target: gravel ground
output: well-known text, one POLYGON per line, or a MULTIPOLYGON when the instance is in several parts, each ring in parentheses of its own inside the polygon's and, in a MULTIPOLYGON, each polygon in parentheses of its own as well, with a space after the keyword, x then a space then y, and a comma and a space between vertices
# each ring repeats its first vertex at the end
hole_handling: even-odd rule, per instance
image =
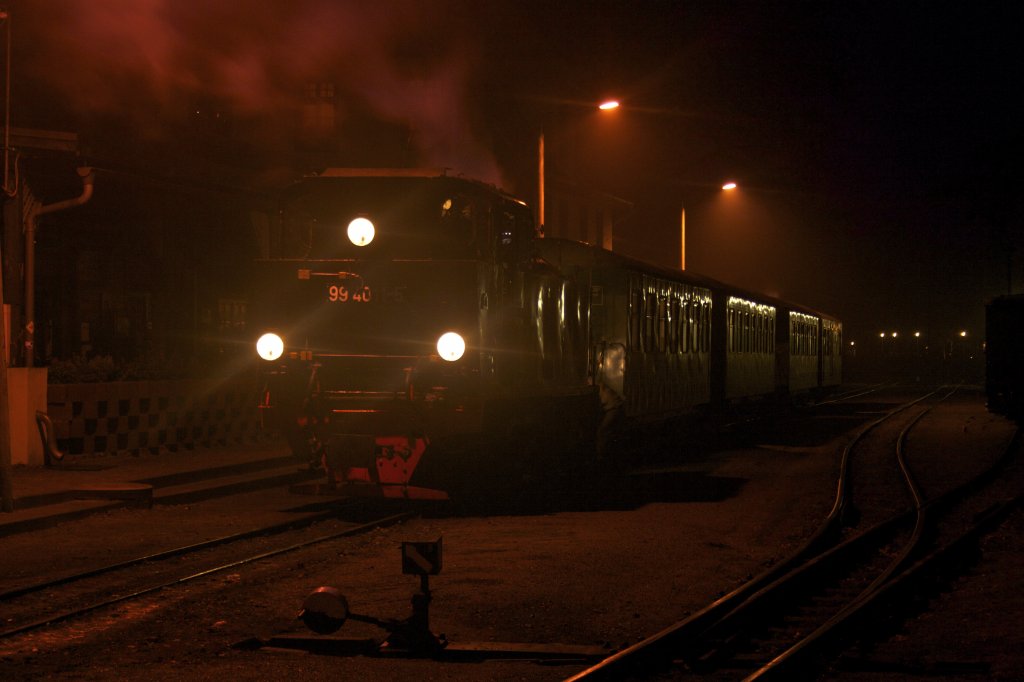
MULTIPOLYGON (((487 642, 565 643, 616 647, 631 644, 665 627, 748 579, 799 545, 831 506, 838 448, 853 421, 838 423, 803 440, 776 438, 761 447, 739 447, 694 457, 682 464, 638 471, 598 498, 582 499, 566 489, 555 506, 542 513, 478 517, 422 518, 210 578, 129 607, 112 609, 84 621, 0 643, 0 679, 167 680, 189 679, 560 680, 581 668, 520 662, 457 663, 322 656, 274 650, 242 651, 230 646, 246 638, 307 632, 294 618, 305 596, 319 585, 335 585, 347 595, 353 612, 384 618, 405 618, 417 579, 401 575, 400 542, 444 538, 444 567, 432 580, 431 627, 454 643, 487 642)), ((981 562, 898 635, 864 655, 859 670, 838 666, 831 679, 1017 679, 1024 664, 1020 627, 1024 606, 1016 581, 1024 574, 1020 512, 985 540, 981 562), (863 671, 865 659, 875 671, 863 671)), ((250 498, 240 496, 224 501, 149 511, 125 510, 17 538, 3 538, 0 575, 39 573, 46 560, 74 565, 154 542, 157 529, 162 542, 216 533, 213 511, 250 498)), ((977 434, 1010 434, 1012 426, 992 416, 975 400, 973 427, 977 434)), ((380 633, 374 628, 351 621, 337 634, 353 637, 380 633)), ((255 526, 265 512, 258 512, 233 523, 237 526, 255 526)))

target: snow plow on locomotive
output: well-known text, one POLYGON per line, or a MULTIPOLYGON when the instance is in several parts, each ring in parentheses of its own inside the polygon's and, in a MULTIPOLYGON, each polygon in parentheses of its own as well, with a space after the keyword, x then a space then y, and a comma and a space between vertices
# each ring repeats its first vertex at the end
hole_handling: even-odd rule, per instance
POLYGON ((302 180, 284 194, 279 220, 265 231, 253 308, 266 384, 261 405, 265 423, 284 432, 295 453, 323 466, 335 485, 389 497, 440 499, 455 490, 484 494, 495 479, 513 486, 549 473, 604 467, 616 434, 741 400, 787 398, 840 383, 839 320, 689 273, 650 266, 586 244, 538 236, 528 206, 490 186, 435 171, 336 169, 302 180))

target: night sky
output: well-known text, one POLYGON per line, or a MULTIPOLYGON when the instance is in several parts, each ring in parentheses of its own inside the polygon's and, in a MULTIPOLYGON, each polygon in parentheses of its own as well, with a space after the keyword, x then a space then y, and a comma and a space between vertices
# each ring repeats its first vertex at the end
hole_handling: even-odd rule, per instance
MULTIPOLYGON (((339 163, 386 165, 399 156, 423 165, 447 166, 502 186, 533 202, 536 135, 545 131, 551 173, 635 202, 636 218, 616 234, 616 249, 662 265, 678 265, 678 213, 687 207, 687 268, 827 311, 845 319, 847 340, 875 338, 880 330, 921 331, 935 338, 963 328, 982 335, 984 301, 1007 291, 1010 248, 1014 292, 1024 292, 1020 175, 1024 42, 1019 38, 1024 12, 1016 3, 858 2, 532 2, 405 2, 102 0, 29 1, 8 2, 13 40, 12 117, 15 126, 76 131, 100 157, 135 150, 143 163, 161 164, 160 153, 182 153, 182 133, 226 131, 239 147, 232 155, 274 176, 275 160, 287 153, 304 82, 320 79, 338 82, 339 125, 348 140, 339 163), (613 115, 597 114, 593 105, 611 95, 623 103, 613 115), (727 178, 741 185, 729 196, 716 189, 727 178)), ((187 152, 202 161, 203 144, 187 152)))

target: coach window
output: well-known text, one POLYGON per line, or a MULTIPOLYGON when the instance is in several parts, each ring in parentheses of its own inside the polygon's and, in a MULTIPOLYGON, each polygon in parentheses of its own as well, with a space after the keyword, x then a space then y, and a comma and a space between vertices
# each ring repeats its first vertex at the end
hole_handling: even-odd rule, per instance
POLYGON ((707 301, 693 301, 691 308, 691 322, 693 326, 692 347, 693 352, 706 352, 709 346, 710 330, 710 315, 707 301))
POLYGON ((711 348, 711 303, 707 301, 700 302, 700 352, 708 352, 711 348))
POLYGON ((698 352, 703 350, 704 320, 703 318, 704 304, 698 300, 694 300, 691 304, 691 323, 693 327, 692 348, 692 352, 698 352))
POLYGON ((656 329, 657 301, 657 294, 648 290, 645 295, 644 308, 643 350, 651 353, 654 349, 656 329))
POLYGON ((704 303, 696 301, 692 301, 690 307, 690 315, 689 319, 691 327, 690 342, 690 346, 692 353, 701 350, 701 339, 706 321, 704 314, 704 303))
POLYGON ((658 296, 657 309, 658 318, 657 319, 657 331, 656 344, 658 352, 663 352, 667 350, 668 344, 668 300, 666 296, 658 296))
POLYGON ((677 353, 679 349, 680 300, 673 292, 669 297, 668 342, 667 350, 671 353, 677 353))
POLYGON ((687 306, 687 319, 688 331, 687 336, 688 352, 697 352, 701 350, 703 327, 703 321, 702 317, 703 305, 700 301, 690 300, 687 306))
POLYGON ((737 339, 736 318, 736 311, 732 309, 728 309, 728 346, 730 351, 735 352, 737 349, 737 344, 736 339, 737 339))
POLYGON ((527 255, 527 247, 532 229, 532 223, 530 219, 516 211, 514 205, 498 206, 494 228, 495 232, 495 250, 497 259, 504 264, 511 265, 522 261, 527 255))
POLYGON ((679 305, 679 328, 678 351, 682 353, 689 353, 690 341, 690 302, 687 300, 680 300, 679 305))
POLYGON ((637 350, 641 348, 641 333, 643 314, 643 303, 642 290, 638 288, 634 287, 630 293, 630 301, 628 314, 629 320, 629 332, 628 345, 630 349, 637 350))
POLYGON ((694 320, 696 325, 699 326, 699 330, 695 329, 698 334, 694 339, 700 350, 705 351, 709 350, 705 341, 705 337, 709 336, 711 323, 708 303, 706 302, 695 303, 694 308, 694 320))
POLYGON ((729 319, 728 331, 729 335, 728 342, 730 351, 735 351, 736 349, 735 334, 734 336, 736 311, 730 308, 726 314, 729 319))
POLYGON ((745 338, 744 311, 738 309, 735 314, 736 318, 736 350, 741 353, 745 351, 745 338))
POLYGON ((733 312, 730 308, 727 312, 727 319, 726 332, 727 336, 726 341, 727 348, 730 352, 733 350, 732 333, 732 329, 733 325, 732 314, 733 312))
POLYGON ((456 194, 447 199, 442 203, 441 214, 442 223, 446 228, 445 235, 457 249, 465 248, 471 255, 476 255, 477 246, 476 241, 477 211, 472 198, 461 194, 456 194))
POLYGON ((750 348, 750 312, 745 310, 740 312, 741 328, 741 352, 749 352, 750 348))

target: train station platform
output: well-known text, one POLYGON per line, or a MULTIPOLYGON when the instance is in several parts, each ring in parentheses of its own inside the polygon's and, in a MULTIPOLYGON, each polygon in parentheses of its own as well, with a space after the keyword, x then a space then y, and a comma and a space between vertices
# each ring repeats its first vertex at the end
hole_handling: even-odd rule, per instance
POLYGON ((55 466, 13 466, 11 472, 14 512, 0 512, 0 537, 49 526, 91 514, 124 507, 150 507, 154 505, 186 504, 216 497, 305 481, 320 475, 297 460, 282 442, 262 442, 136 454, 127 453, 99 456, 67 457, 55 466))

